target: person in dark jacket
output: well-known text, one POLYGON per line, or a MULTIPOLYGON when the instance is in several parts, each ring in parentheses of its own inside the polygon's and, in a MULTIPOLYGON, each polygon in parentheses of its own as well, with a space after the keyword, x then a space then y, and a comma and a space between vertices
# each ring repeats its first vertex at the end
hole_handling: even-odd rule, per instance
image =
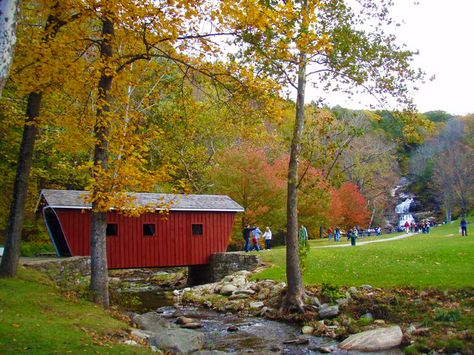
POLYGON ((463 218, 462 218, 460 223, 461 233, 462 236, 467 236, 467 223, 465 219, 463 218))
POLYGON ((350 228, 347 234, 347 240, 349 240, 351 241, 351 245, 354 246, 356 245, 356 241, 357 237, 356 233, 351 229, 350 228))
POLYGON ((249 224, 246 224, 244 229, 243 230, 243 237, 245 242, 244 247, 244 251, 249 252, 250 250, 250 242, 251 232, 256 228, 251 228, 249 224))

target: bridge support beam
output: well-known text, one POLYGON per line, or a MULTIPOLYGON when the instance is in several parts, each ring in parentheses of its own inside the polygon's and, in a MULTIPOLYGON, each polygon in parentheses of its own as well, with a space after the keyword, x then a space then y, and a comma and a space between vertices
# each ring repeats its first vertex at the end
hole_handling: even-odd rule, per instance
POLYGON ((211 255, 209 264, 189 266, 188 269, 188 285, 191 286, 220 281, 222 278, 235 272, 243 270, 252 271, 259 265, 260 261, 258 256, 259 255, 239 252, 231 252, 227 253, 215 253, 211 255))

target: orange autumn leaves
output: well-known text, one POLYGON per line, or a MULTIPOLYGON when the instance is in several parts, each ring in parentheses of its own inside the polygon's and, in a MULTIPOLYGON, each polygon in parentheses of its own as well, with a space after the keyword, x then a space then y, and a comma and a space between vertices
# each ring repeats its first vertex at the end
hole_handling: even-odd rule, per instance
MULTIPOLYGON (((214 188, 221 193, 227 194, 243 206, 245 210, 243 217, 243 222, 264 226, 269 225, 275 230, 284 229, 286 218, 286 189, 288 169, 288 154, 278 154, 267 151, 263 148, 247 146, 226 149, 220 156, 218 165, 212 170, 212 177, 215 184, 214 188)), ((369 219, 369 215, 365 198, 354 184, 347 182, 337 187, 332 186, 322 175, 318 170, 310 165, 306 161, 302 161, 300 170, 299 199, 298 208, 300 222, 304 224, 312 236, 319 235, 319 225, 347 228, 357 225, 366 226, 369 219)))

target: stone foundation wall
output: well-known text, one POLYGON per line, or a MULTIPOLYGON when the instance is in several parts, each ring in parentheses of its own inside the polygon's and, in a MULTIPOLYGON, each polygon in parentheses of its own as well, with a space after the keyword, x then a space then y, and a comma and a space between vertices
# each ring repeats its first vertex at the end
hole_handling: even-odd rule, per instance
POLYGON ((90 257, 80 256, 82 257, 46 258, 43 259, 39 258, 21 258, 20 263, 24 266, 38 270, 45 273, 54 281, 59 284, 70 281, 80 276, 90 276, 90 257))
POLYGON ((209 264, 205 265, 201 265, 189 266, 188 271, 188 285, 191 286, 219 281, 226 276, 242 270, 253 271, 260 263, 259 255, 239 252, 231 252, 227 253, 216 253, 211 255, 209 264))
MULTIPOLYGON (((260 263, 259 255, 240 252, 230 252, 228 253, 215 253, 210 256, 210 263, 205 265, 196 265, 188 267, 188 284, 191 286, 219 281, 226 276, 242 270, 253 271, 260 263)), ((45 273, 58 284, 66 283, 69 281, 73 281, 79 277, 85 277, 90 276, 90 257, 67 257, 65 258, 47 258, 43 259, 39 258, 21 258, 20 262, 22 265, 36 269, 45 273)))

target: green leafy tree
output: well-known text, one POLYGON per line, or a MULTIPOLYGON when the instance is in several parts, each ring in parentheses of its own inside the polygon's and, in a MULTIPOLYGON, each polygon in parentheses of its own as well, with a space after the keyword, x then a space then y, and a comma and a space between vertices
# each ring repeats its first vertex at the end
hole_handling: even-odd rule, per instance
POLYGON ((269 75, 275 76, 296 90, 296 107, 294 131, 291 143, 288 177, 287 212, 287 275, 288 291, 282 306, 282 311, 303 310, 303 295, 304 291, 299 267, 297 234, 298 222, 297 205, 298 164, 305 121, 305 92, 307 79, 312 76, 313 81, 322 89, 332 88, 349 91, 356 87, 367 89, 373 94, 382 97, 392 96, 405 107, 411 107, 408 92, 408 87, 412 81, 420 78, 421 74, 410 67, 412 52, 396 45, 394 36, 384 34, 382 26, 374 26, 367 32, 360 30, 361 24, 373 22, 382 23, 389 21, 388 14, 389 2, 361 2, 358 9, 353 8, 344 0, 331 0, 317 2, 303 1, 275 1, 262 3, 257 16, 242 3, 237 1, 232 10, 237 14, 231 18, 240 20, 234 27, 241 29, 242 46, 241 59, 269 75))

